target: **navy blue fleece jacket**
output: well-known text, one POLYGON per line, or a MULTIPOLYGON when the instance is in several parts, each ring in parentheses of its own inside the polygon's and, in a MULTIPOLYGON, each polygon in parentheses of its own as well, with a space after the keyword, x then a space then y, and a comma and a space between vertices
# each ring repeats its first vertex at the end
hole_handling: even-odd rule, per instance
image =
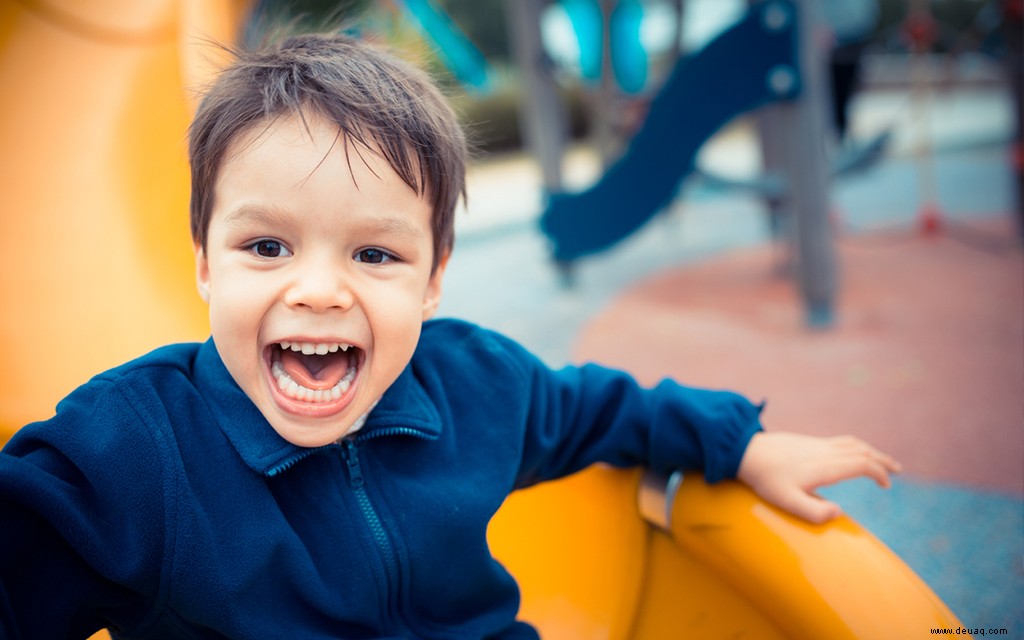
POLYGON ((490 518, 513 489, 569 474, 598 461, 620 466, 646 465, 665 472, 679 467, 703 469, 709 482, 734 475, 750 437, 759 429, 758 408, 733 393, 688 389, 668 381, 644 390, 628 375, 592 365, 553 371, 510 340, 466 323, 443 320, 426 323, 414 358, 356 434, 341 443, 315 449, 298 448, 279 437, 231 378, 212 342, 169 346, 96 377, 61 402, 54 418, 22 428, 0 454, 0 636, 9 639, 83 637, 106 625, 120 638, 536 638, 535 630, 515 620, 520 597, 514 580, 489 554, 485 535, 490 518))

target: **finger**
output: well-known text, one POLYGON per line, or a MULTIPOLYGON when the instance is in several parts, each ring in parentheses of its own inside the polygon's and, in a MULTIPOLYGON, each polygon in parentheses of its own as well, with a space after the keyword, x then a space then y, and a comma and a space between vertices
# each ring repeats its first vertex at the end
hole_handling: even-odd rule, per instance
POLYGON ((806 520, 814 524, 822 524, 836 518, 842 514, 842 510, 839 505, 833 502, 819 498, 808 498, 806 509, 803 509, 802 517, 806 520))
POLYGON ((835 446, 846 449, 862 449, 868 446, 862 439, 851 435, 841 435, 830 438, 830 442, 835 446))
POLYGON ((790 490, 780 491, 778 495, 769 497, 769 501, 784 510, 798 517, 814 524, 821 524, 841 515, 843 510, 835 503, 824 499, 810 493, 794 488, 790 490))
POLYGON ((897 461, 886 454, 869 447, 861 461, 861 469, 860 474, 874 479, 877 484, 885 488, 890 488, 892 484, 890 474, 900 472, 901 466, 897 461))
POLYGON ((893 457, 883 452, 873 449, 872 450, 872 457, 879 462, 891 473, 898 473, 902 472, 902 464, 893 457))
POLYGON ((902 471, 902 465, 893 457, 877 449, 861 439, 854 436, 846 435, 831 438, 832 444, 838 448, 850 452, 857 452, 870 457, 881 463, 889 472, 898 473, 902 471))
POLYGON ((812 476, 809 483, 804 487, 808 490, 863 476, 869 477, 882 487, 888 488, 891 484, 888 468, 881 462, 873 458, 858 454, 848 454, 840 458, 830 461, 827 466, 820 467, 817 473, 812 476))

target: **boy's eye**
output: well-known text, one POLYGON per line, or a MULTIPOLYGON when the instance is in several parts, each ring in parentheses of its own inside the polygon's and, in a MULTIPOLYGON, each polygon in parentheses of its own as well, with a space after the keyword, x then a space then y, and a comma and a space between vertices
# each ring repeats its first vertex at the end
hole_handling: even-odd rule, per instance
POLYGON ((275 240, 263 239, 255 242, 248 246, 249 250, 261 257, 267 258, 286 257, 290 254, 289 250, 281 243, 275 240))
POLYGON ((356 261, 372 264, 381 264, 395 260, 395 256, 381 249, 373 248, 365 248, 356 253, 355 257, 356 261))

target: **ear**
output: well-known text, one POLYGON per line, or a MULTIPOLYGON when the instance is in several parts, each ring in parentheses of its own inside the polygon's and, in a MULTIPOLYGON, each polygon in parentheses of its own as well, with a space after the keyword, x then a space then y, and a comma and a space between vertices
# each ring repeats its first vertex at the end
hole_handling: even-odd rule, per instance
POLYGON ((424 294, 423 307, 423 321, 429 320, 436 312, 441 299, 443 277, 450 255, 450 251, 442 257, 433 273, 431 275, 424 294))
POLYGON ((208 262, 203 249, 198 243, 194 248, 196 264, 196 279, 199 295, 204 302, 209 303, 210 297, 210 275, 208 262))

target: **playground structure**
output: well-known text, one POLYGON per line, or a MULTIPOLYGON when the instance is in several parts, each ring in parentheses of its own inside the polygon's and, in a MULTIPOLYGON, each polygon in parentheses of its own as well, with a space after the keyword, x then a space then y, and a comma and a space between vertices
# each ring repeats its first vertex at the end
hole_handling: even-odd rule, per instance
POLYGON ((638 229, 671 202, 683 177, 692 173, 699 148, 715 132, 734 117, 770 101, 797 97, 801 89, 797 75, 794 6, 783 3, 766 3, 753 8, 746 17, 698 53, 680 61, 652 101, 647 116, 626 150, 591 188, 576 194, 555 193, 550 195, 550 202, 540 221, 544 231, 552 241, 555 261, 569 262, 606 249, 638 229))
MULTIPOLYGON (((47 417, 54 403, 89 375, 165 342, 205 338, 208 332, 202 307, 195 293, 186 219, 188 189, 183 138, 193 100, 187 88, 200 85, 211 67, 201 38, 231 40, 244 16, 246 2, 190 0, 95 0, 91 3, 23 0, 0 5, 0 77, 10 89, 1 105, 9 187, 4 194, 4 237, 14 239, 0 266, 0 290, 8 302, 0 334, 9 361, 0 398, 0 440, 26 421, 47 417)), ((686 635, 829 638, 915 635, 930 627, 960 627, 954 615, 897 557, 847 517, 819 527, 799 522, 762 503, 737 483, 708 486, 696 475, 669 479, 598 467, 567 479, 513 494, 489 531, 494 552, 516 575, 523 589, 522 617, 536 624, 546 638, 659 638, 686 635)))
MULTIPOLYGON (((702 49, 679 60, 651 103, 646 117, 622 154, 593 186, 579 193, 562 193, 557 166, 562 152, 555 110, 546 106, 554 100, 547 65, 539 61, 536 18, 542 0, 509 3, 518 56, 530 97, 524 119, 531 148, 541 163, 549 201, 540 225, 551 242, 553 259, 567 273, 575 261, 612 247, 646 224, 670 203, 683 179, 696 170, 695 159, 703 143, 735 117, 771 103, 774 107, 765 116, 771 119, 769 167, 776 175, 751 188, 762 190, 776 210, 785 209, 793 222, 792 246, 807 325, 826 328, 833 322, 837 283, 834 245, 828 221, 828 180, 831 172, 824 157, 825 141, 824 103, 820 61, 816 60, 814 4, 811 0, 767 0, 750 3, 746 15, 702 49)), ((615 3, 605 3, 611 29, 615 3)), ((863 155, 876 153, 877 141, 863 155)))

